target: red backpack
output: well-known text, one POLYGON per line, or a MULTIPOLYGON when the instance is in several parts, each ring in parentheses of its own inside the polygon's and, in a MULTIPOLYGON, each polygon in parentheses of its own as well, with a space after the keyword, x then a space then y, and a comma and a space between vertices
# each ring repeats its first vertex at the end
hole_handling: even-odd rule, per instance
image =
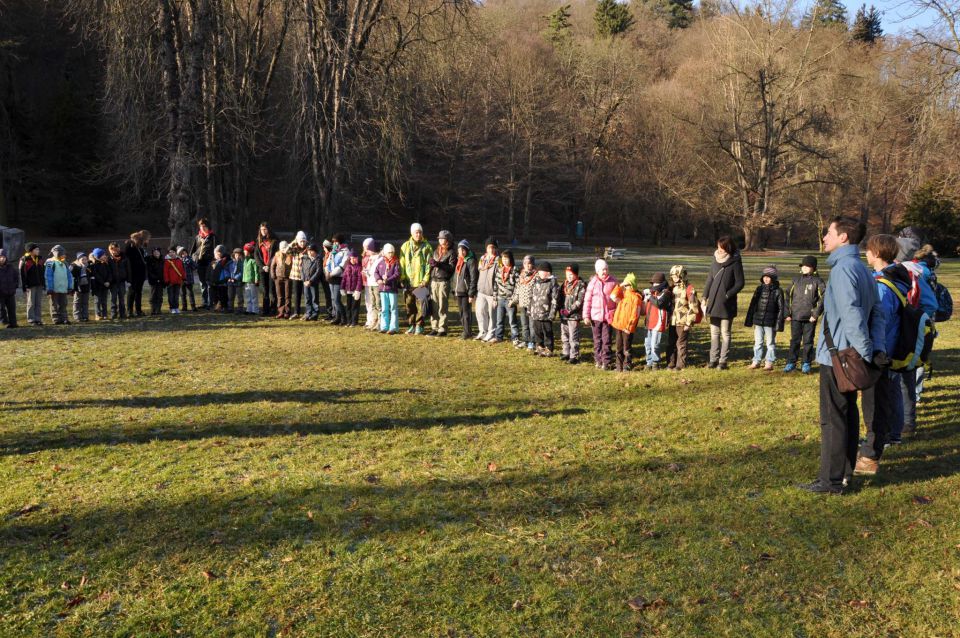
MULTIPOLYGON (((694 324, 700 324, 702 321, 704 316, 702 306, 699 302, 695 305, 697 309, 694 321, 694 324)), ((686 291, 688 303, 690 303, 695 291, 692 285, 688 285, 686 291)))

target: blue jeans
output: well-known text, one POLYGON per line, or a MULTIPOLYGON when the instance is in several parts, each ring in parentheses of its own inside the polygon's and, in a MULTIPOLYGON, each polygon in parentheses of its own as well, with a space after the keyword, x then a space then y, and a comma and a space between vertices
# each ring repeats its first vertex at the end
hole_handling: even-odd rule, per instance
POLYGON ((343 322, 345 319, 345 311, 340 296, 340 291, 341 285, 338 283, 329 283, 333 312, 334 319, 343 322))
POLYGON ((380 292, 381 305, 380 328, 381 331, 392 331, 396 332, 399 328, 397 300, 397 293, 393 292, 380 292))
POLYGON ((663 333, 647 329, 644 343, 646 359, 646 365, 651 366, 658 363, 660 359, 659 354, 659 349, 660 343, 663 333))
POLYGON ((516 308, 509 306, 509 299, 497 299, 496 323, 495 338, 500 339, 504 338, 505 328, 505 323, 508 322, 510 328, 511 340, 517 340, 520 331, 516 308))
POLYGON ((312 319, 319 317, 319 288, 317 284, 304 286, 305 298, 305 318, 312 319))
POLYGON ((772 363, 776 361, 775 340, 776 333, 774 327, 755 326, 755 338, 753 362, 759 364, 763 356, 764 344, 766 347, 766 361, 772 363))

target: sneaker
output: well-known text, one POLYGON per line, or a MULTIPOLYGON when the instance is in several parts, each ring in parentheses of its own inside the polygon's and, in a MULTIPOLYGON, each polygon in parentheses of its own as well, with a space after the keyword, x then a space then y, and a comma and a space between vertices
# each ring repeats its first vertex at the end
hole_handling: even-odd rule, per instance
POLYGON ((796 370, 796 364, 791 362, 786 364, 783 370, 784 373, 790 373, 796 370))
POLYGON ((473 340, 482 341, 483 339, 483 338, 482 334, 478 334, 477 336, 473 337, 473 340))
POLYGON ((406 332, 407 335, 412 335, 414 334, 416 330, 416 326, 410 326, 408 330, 406 332))
POLYGON ((842 494, 843 490, 843 487, 835 487, 824 483, 819 479, 818 479, 810 483, 802 484, 797 485, 797 488, 806 491, 817 494, 842 494))
POLYGON ((885 446, 885 447, 893 445, 898 445, 902 444, 902 438, 890 436, 885 446))
POLYGON ((858 456, 855 467, 854 472, 855 475, 864 475, 871 476, 877 474, 879 467, 879 461, 863 456, 858 456))
POLYGON ((525 343, 520 341, 515 341, 513 345, 517 349, 522 349, 527 347, 525 343))
POLYGON ((712 361, 708 363, 707 368, 710 369, 715 369, 718 367, 718 363, 716 361, 712 361))
POLYGON ((434 332, 434 336, 439 337, 445 337, 447 336, 447 332, 442 330, 435 333, 434 332))
POLYGON ((764 365, 764 370, 767 371, 772 371, 774 368, 774 364, 773 362, 767 361, 764 365))
POLYGON ((812 371, 811 366, 809 363, 803 363, 802 366, 801 370, 802 374, 811 374, 812 371))
POLYGON ((752 361, 748 367, 750 369, 759 369, 760 367, 760 362, 758 361, 752 361))
POLYGON ((415 335, 423 335, 424 331, 423 327, 421 326, 416 326, 414 332, 415 335))
POLYGON ((576 365, 580 363, 580 360, 577 358, 570 358, 568 361, 568 363, 572 365, 576 365))

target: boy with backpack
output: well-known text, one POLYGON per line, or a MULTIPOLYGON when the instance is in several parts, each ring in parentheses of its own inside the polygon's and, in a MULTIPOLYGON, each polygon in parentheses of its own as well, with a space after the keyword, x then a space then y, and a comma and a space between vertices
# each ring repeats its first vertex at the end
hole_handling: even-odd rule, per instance
POLYGON ((817 259, 813 256, 805 256, 800 263, 801 274, 794 277, 786 295, 786 321, 791 325, 791 336, 786 366, 783 371, 787 373, 794 372, 799 358, 802 374, 810 374, 812 369, 817 321, 823 311, 823 295, 826 284, 817 271, 817 259))

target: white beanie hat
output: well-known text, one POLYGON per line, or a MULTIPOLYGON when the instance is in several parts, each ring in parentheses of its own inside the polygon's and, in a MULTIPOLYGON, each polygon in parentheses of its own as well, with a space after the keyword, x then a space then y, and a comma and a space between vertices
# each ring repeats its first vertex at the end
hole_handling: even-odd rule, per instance
POLYGON ((595 263, 595 274, 600 275, 603 270, 608 268, 607 262, 603 259, 598 259, 595 263))
POLYGON ((389 243, 388 243, 384 245, 383 249, 383 253, 386 254, 391 253, 395 253, 395 249, 393 245, 389 243))
POLYGON ((362 246, 364 250, 369 250, 374 243, 375 241, 373 237, 367 237, 363 242, 362 246))
POLYGON ((410 232, 412 236, 417 231, 423 232, 423 228, 421 224, 419 223, 413 223, 410 228, 410 232))
POLYGON ((287 252, 287 251, 289 247, 289 243, 285 241, 281 241, 279 247, 280 252, 284 252, 283 253, 287 252))
POLYGON ((301 230, 302 231, 298 231, 295 238, 295 242, 307 241, 307 236, 305 232, 301 230))

